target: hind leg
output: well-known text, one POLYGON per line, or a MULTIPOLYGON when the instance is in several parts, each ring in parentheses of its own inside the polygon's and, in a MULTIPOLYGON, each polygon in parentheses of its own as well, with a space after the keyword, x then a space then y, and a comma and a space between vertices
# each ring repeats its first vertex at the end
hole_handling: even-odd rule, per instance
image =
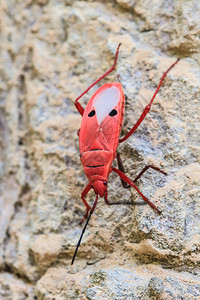
POLYGON ((118 57, 119 49, 121 45, 121 43, 119 43, 119 44, 116 51, 113 65, 109 70, 100 77, 85 90, 75 101, 75 105, 79 113, 83 116, 84 110, 84 109, 78 101, 81 97, 85 94, 96 84, 101 80, 104 78, 115 69, 118 57))

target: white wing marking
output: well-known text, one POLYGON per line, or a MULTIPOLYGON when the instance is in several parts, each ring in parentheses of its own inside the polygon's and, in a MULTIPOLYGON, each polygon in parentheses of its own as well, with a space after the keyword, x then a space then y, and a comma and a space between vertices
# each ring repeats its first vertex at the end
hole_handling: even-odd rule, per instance
POLYGON ((100 125, 104 119, 105 119, 118 103, 120 99, 120 93, 118 89, 114 86, 112 87, 107 89, 101 92, 94 98, 93 102, 93 106, 95 107, 97 118, 98 124, 100 125))

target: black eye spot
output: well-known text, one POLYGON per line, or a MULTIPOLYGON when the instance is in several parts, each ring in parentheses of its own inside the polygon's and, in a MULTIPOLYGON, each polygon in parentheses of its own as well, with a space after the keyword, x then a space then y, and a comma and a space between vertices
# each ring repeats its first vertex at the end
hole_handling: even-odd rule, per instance
POLYGON ((93 117, 95 114, 95 110, 92 110, 88 115, 89 117, 93 117))
POLYGON ((106 186, 107 186, 107 182, 105 181, 102 183, 106 186))
POLYGON ((117 113, 118 112, 114 109, 108 114, 111 116, 115 116, 117 113))

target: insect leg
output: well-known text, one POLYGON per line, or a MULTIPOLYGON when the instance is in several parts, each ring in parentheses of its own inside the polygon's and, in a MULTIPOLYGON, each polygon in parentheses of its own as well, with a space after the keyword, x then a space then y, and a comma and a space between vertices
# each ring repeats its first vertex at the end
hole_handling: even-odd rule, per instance
POLYGON ((83 218, 80 222, 79 224, 80 226, 83 222, 88 216, 88 212, 89 212, 91 208, 87 202, 84 197, 85 197, 90 190, 91 189, 91 185, 89 182, 88 184, 83 191, 81 195, 81 198, 86 207, 86 212, 83 218))
POLYGON ((98 195, 97 195, 94 203, 91 210, 90 209, 90 213, 88 217, 85 225, 83 229, 80 237, 76 247, 75 252, 72 259, 71 265, 73 265, 76 255, 82 239, 84 233, 89 222, 91 216, 94 211, 95 208, 97 203, 98 197, 98 195))
MULTIPOLYGON (((120 155, 117 151, 117 158, 116 156, 117 159, 118 167, 121 172, 125 173, 125 172, 122 160, 121 159, 120 155)), ((120 178, 122 185, 124 188, 129 188, 130 186, 131 185, 127 184, 127 182, 126 182, 122 179, 120 178)))
POLYGON ((143 169, 133 181, 135 184, 137 180, 150 168, 151 168, 162 173, 162 174, 166 175, 168 174, 159 168, 152 165, 148 165, 143 168, 143 169))
POLYGON ((117 169, 113 167, 112 166, 112 171, 116 172, 120 177, 130 185, 133 186, 143 199, 145 201, 154 209, 159 213, 161 213, 161 212, 149 199, 145 197, 142 193, 136 186, 124 173, 117 169))
POLYGON ((121 43, 119 43, 119 44, 116 51, 113 65, 110 69, 99 78, 86 89, 75 101, 75 105, 78 111, 82 116, 84 112, 83 106, 82 108, 81 104, 77 101, 85 94, 97 83, 105 77, 115 69, 118 57, 119 49, 121 45, 121 43))
POLYGON ((152 104, 154 99, 156 96, 161 86, 164 79, 169 71, 177 64, 180 59, 178 58, 167 70, 167 71, 163 73, 163 76, 162 76, 159 84, 155 92, 148 105, 146 106, 137 122, 135 124, 132 128, 123 138, 119 139, 119 143, 123 142, 124 141, 130 137, 132 135, 142 122, 150 110, 152 104))

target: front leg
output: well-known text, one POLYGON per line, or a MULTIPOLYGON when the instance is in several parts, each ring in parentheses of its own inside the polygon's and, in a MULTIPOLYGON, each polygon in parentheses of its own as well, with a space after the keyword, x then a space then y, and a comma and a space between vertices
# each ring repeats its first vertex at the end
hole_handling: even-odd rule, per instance
POLYGON ((88 184, 83 191, 81 195, 81 198, 86 207, 86 212, 83 218, 80 222, 79 224, 81 225, 82 224, 84 220, 88 218, 88 214, 91 208, 90 206, 85 199, 85 197, 90 190, 91 189, 91 185, 89 182, 88 184))

